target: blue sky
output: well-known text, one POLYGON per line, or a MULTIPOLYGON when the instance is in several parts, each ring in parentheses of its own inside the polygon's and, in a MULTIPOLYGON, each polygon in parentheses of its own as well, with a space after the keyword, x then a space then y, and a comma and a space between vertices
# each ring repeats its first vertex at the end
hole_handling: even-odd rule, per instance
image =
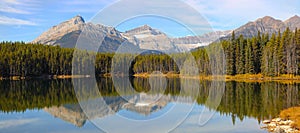
MULTIPOLYGON (((0 0, 0 41, 31 41, 46 30, 59 23, 69 19, 79 14, 87 21, 88 21, 99 11, 117 1, 114 0, 39 0, 0 0)), ((182 0, 198 11, 210 24, 214 30, 227 30, 234 29, 248 22, 264 16, 271 16, 277 19, 285 20, 295 15, 300 15, 300 0, 222 0, 182 0)), ((173 36, 183 36, 192 34, 187 30, 177 30, 171 27, 176 27, 176 23, 173 23, 167 20, 161 20, 159 21, 150 17, 145 17, 129 21, 118 27, 117 28, 122 31, 145 24, 148 24, 153 27, 161 30, 173 36)), ((133 3, 131 7, 138 7, 140 6, 133 3)), ((162 5, 160 8, 164 8, 162 5)))

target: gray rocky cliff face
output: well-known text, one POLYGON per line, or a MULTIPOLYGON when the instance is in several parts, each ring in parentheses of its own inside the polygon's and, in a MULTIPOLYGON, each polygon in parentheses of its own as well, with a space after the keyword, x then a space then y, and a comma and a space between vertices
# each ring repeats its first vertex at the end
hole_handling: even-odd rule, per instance
POLYGON ((147 25, 146 25, 139 27, 125 32, 122 35, 129 40, 128 41, 139 47, 141 49, 153 50, 157 50, 165 52, 180 52, 176 46, 168 36, 162 32, 158 30, 154 29, 147 25))
POLYGON ((86 49, 94 48, 96 46, 100 46, 99 51, 102 52, 113 52, 117 50, 117 49, 122 43, 125 39, 126 38, 123 38, 119 31, 112 27, 101 25, 99 24, 85 23, 84 19, 80 16, 76 16, 67 21, 61 23, 56 26, 54 26, 42 34, 31 43, 39 43, 49 45, 58 45, 62 47, 73 48, 74 48, 78 40, 79 36, 81 36, 80 39, 84 40, 84 39, 88 40, 86 45, 86 49), (83 33, 84 31, 84 34, 80 34, 83 33), (97 44, 100 43, 102 44, 97 44))
POLYGON ((71 33, 75 34, 73 36, 78 36, 79 33, 80 35, 81 30, 85 24, 85 22, 81 16, 75 16, 75 17, 67 21, 63 22, 56 26, 51 27, 50 29, 43 33, 37 38, 32 42, 34 43, 38 43, 50 45, 55 45, 57 41, 58 41, 64 37, 64 36, 68 35, 70 36, 71 37, 73 35, 69 35, 71 33))

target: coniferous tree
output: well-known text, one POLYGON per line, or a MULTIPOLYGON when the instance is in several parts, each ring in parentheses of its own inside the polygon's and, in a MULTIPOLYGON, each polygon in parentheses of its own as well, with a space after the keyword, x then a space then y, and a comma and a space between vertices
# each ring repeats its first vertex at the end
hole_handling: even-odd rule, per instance
POLYGON ((275 60, 274 65, 276 76, 278 76, 282 73, 280 73, 280 69, 281 59, 283 55, 282 54, 281 45, 280 47, 281 33, 279 29, 278 34, 276 38, 274 49, 274 50, 276 53, 274 55, 274 60, 273 58, 274 62, 275 60))
POLYGON ((296 29, 295 33, 295 37, 296 51, 297 60, 296 60, 298 65, 297 74, 300 75, 300 29, 296 29))
POLYGON ((251 74, 255 73, 254 72, 254 56, 252 41, 251 39, 247 39, 247 44, 245 53, 246 61, 245 65, 246 73, 251 74))
POLYGON ((274 52, 275 36, 276 36, 275 33, 273 33, 271 38, 269 42, 268 42, 266 46, 264 46, 262 53, 263 53, 262 58, 262 67, 261 65, 262 74, 269 76, 275 76, 274 69, 275 71, 274 64, 274 60, 273 55, 274 57, 274 52))
POLYGON ((235 33, 233 30, 232 34, 230 44, 228 47, 228 49, 226 53, 227 53, 227 68, 226 68, 228 76, 229 75, 235 75, 236 73, 236 44, 235 33))
POLYGON ((240 37, 238 39, 237 49, 236 56, 237 54, 236 59, 236 66, 237 74, 244 74, 245 72, 245 44, 246 46, 245 40, 243 36, 244 35, 240 35, 240 37))

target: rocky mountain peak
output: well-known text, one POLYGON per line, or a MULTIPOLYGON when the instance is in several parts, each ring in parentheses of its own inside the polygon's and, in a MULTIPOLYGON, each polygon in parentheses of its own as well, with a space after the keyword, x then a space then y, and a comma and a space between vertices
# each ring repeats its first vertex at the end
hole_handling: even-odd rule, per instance
POLYGON ((84 17, 79 16, 81 15, 76 15, 76 16, 66 21, 59 24, 59 25, 53 27, 63 27, 63 28, 75 26, 76 25, 85 24, 85 22, 83 18, 84 17))
POLYGON ((70 27, 82 24, 85 24, 85 22, 83 18, 80 16, 78 15, 66 21, 59 24, 59 25, 53 27, 61 27, 65 28, 66 27, 70 27))
POLYGON ((164 33, 158 30, 153 28, 148 25, 145 25, 138 27, 128 31, 122 34, 128 41, 142 49, 155 50, 161 50, 165 52, 176 51, 178 51, 178 49, 173 43, 169 37, 164 33))
POLYGON ((300 28, 300 17, 296 15, 290 18, 284 22, 286 25, 287 26, 292 30, 295 30, 296 28, 300 28))
POLYGON ((82 16, 78 15, 76 15, 76 16, 70 19, 69 21, 74 23, 72 24, 81 24, 85 23, 85 21, 82 16))
POLYGON ((152 28, 148 25, 144 25, 139 27, 126 31, 126 33, 136 32, 143 31, 152 30, 152 28))
POLYGON ((296 21, 300 20, 300 17, 298 15, 294 15, 294 16, 285 21, 285 22, 290 21, 296 21))
POLYGON ((104 41, 102 42, 103 44, 99 49, 99 51, 103 51, 108 52, 115 51, 118 47, 124 40, 119 31, 118 32, 115 28, 102 25, 101 24, 85 23, 84 19, 80 16, 78 15, 74 17, 57 25, 52 27, 48 30, 43 33, 38 37, 34 40, 31 42, 36 43, 38 43, 50 45, 58 45, 62 47, 66 47, 71 48, 75 47, 75 46, 80 35, 82 35, 82 38, 88 39, 91 42, 87 42, 86 46, 84 47, 88 48, 86 49, 94 47, 101 37, 101 36, 105 35, 104 41), (84 30, 85 34, 81 34, 84 30))
POLYGON ((148 25, 146 24, 140 27, 138 27, 144 30, 152 30, 152 28, 148 25))
POLYGON ((127 34, 131 35, 136 34, 134 35, 140 34, 144 34, 153 35, 164 34, 158 30, 154 29, 148 25, 144 25, 139 27, 138 27, 131 30, 124 32, 127 34))
POLYGON ((278 20, 274 18, 269 16, 265 16, 265 17, 257 19, 254 23, 257 23, 258 25, 258 23, 271 26, 277 26, 282 24, 282 21, 280 20, 278 20))
POLYGON ((32 42, 35 43, 40 43, 50 45, 54 45, 58 42, 56 41, 60 39, 65 35, 76 31, 80 31, 83 27, 85 25, 85 21, 84 20, 81 16, 78 15, 74 17, 57 25, 52 27, 48 30, 42 34, 32 42))
MULTIPOLYGON (((264 16, 266 17, 260 18, 258 19, 253 22, 250 22, 242 26, 235 30, 236 36, 243 35, 245 36, 243 37, 252 37, 257 35, 258 31, 259 31, 262 33, 269 33, 267 34, 277 33, 279 29, 280 30, 284 30, 286 26, 283 22, 283 21, 275 19, 275 18, 268 16, 264 16)), ((227 38, 230 36, 229 34, 227 38)))
POLYGON ((270 16, 263 16, 265 17, 259 19, 257 20, 266 21, 272 21, 277 20, 270 16))

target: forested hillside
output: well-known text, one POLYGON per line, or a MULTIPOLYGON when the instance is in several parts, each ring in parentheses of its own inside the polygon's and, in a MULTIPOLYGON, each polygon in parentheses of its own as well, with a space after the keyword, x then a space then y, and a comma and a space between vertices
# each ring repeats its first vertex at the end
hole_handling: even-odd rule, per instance
MULTIPOLYGON (((260 73, 266 76, 278 76, 285 74, 300 75, 300 30, 293 31, 287 28, 285 31, 270 35, 258 33, 256 37, 250 38, 245 38, 241 35, 237 37, 233 31, 231 39, 222 41, 209 45, 208 47, 219 45, 223 46, 226 56, 226 72, 228 75, 247 74, 258 74, 260 73)), ((58 46, 50 46, 39 44, 26 44, 23 42, 1 42, 0 47, 0 77, 20 76, 24 77, 29 76, 54 75, 70 75, 72 71, 72 62, 74 49, 68 48, 62 48, 58 46)), ((164 73, 172 72, 175 73, 180 73, 180 70, 174 61, 168 55, 162 54, 144 54, 136 57, 131 66, 131 74, 144 73, 150 73, 153 71, 160 71, 164 73)), ((95 67, 96 75, 111 73, 112 58, 114 57, 114 53, 93 53, 82 50, 83 58, 77 61, 82 62, 82 69, 89 69, 84 66, 91 60, 93 56, 96 58, 95 67)), ((197 64, 198 62, 199 73, 205 75, 211 75, 210 64, 206 49, 204 47, 194 50, 192 53, 195 57, 197 64)), ((120 59, 122 61, 117 61, 119 66, 124 62, 120 59)), ((123 55, 130 57, 133 55, 125 54, 123 55)), ((181 57, 181 54, 176 55, 181 57)))

